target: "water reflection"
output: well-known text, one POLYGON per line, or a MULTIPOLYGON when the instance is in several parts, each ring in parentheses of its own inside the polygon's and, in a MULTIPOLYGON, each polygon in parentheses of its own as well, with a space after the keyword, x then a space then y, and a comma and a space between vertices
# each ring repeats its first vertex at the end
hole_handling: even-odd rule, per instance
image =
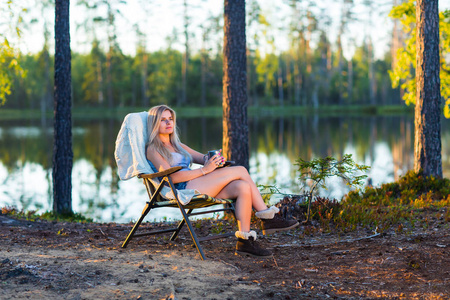
MULTIPOLYGON (((413 133, 414 125, 412 117, 372 117, 368 116, 352 117, 337 117, 303 116, 280 118, 256 116, 249 119, 250 143, 250 167, 251 175, 258 184, 275 185, 282 191, 288 193, 296 193, 300 191, 297 171, 293 163, 300 157, 308 159, 330 155, 339 158, 345 153, 351 153, 357 162, 372 166, 369 175, 374 185, 392 181, 413 167, 413 133)), ((118 180, 116 167, 113 155, 116 136, 122 120, 111 119, 95 121, 74 120, 73 133, 73 209, 99 221, 127 222, 138 217, 146 200, 145 186, 136 179, 123 182, 118 180)), ((51 209, 52 200, 51 167, 53 134, 51 127, 41 125, 39 121, 22 120, 24 121, 0 121, 0 206, 14 206, 20 209, 45 211, 51 209)), ((181 139, 195 149, 205 152, 210 149, 219 148, 222 142, 222 127, 221 118, 179 118, 181 139)), ((450 120, 442 120, 442 153, 444 176, 450 177, 450 120)), ((348 191, 339 179, 333 179, 328 182, 329 189, 320 193, 326 196, 340 198, 348 191)), ((177 210, 165 209, 151 216, 157 220, 178 218, 177 210)))

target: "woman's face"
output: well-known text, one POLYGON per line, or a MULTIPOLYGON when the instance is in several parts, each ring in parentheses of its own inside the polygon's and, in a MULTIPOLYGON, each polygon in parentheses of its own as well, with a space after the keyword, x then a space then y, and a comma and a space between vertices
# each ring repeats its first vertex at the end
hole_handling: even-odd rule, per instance
POLYGON ((169 110, 165 110, 161 115, 161 120, 159 128, 159 134, 172 134, 174 130, 174 123, 172 114, 169 110))

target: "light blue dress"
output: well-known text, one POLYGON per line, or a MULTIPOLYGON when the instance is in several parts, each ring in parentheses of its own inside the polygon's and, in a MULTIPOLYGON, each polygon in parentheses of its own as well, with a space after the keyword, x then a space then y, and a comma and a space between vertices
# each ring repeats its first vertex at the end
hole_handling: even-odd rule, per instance
MULTIPOLYGON (((171 153, 172 157, 172 161, 169 167, 173 167, 180 166, 183 168, 180 171, 192 170, 190 168, 190 163, 191 165, 190 159, 177 152, 173 152, 171 153)), ((180 182, 175 184, 174 185, 177 190, 185 189, 187 184, 187 182, 180 182)), ((150 166, 154 172, 158 172, 156 168, 149 159, 148 162, 150 166)), ((161 177, 160 180, 162 179, 161 177)))

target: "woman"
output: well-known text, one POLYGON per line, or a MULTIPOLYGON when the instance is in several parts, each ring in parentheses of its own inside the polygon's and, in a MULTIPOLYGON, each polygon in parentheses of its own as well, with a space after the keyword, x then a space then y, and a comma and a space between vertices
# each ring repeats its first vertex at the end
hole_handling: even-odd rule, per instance
POLYGON ((170 176, 177 189, 195 189, 202 193, 207 194, 213 197, 228 199, 236 199, 236 214, 238 230, 235 234, 238 239, 236 247, 236 253, 244 255, 263 256, 272 256, 271 252, 260 247, 256 242, 256 232, 250 230, 252 207, 256 210, 255 215, 262 220, 263 234, 269 234, 278 231, 286 230, 296 227, 299 223, 295 220, 287 220, 276 215, 279 209, 275 207, 267 208, 255 184, 244 167, 238 166, 219 168, 224 162, 224 158, 220 153, 213 156, 209 159, 204 155, 181 143, 177 135, 175 111, 165 105, 160 105, 149 109, 148 122, 149 141, 146 146, 146 155, 148 160, 160 171, 176 166, 182 166, 181 170, 170 176), (192 162, 203 165, 203 167, 196 169, 189 168, 192 162))

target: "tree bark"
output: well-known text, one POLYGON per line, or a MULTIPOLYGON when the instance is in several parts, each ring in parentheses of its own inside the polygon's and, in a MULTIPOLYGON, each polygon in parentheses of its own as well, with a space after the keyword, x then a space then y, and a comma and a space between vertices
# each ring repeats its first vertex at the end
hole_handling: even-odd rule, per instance
POLYGON ((369 35, 367 38, 368 59, 368 65, 369 91, 369 100, 371 105, 376 105, 375 100, 376 85, 374 69, 374 63, 373 48, 372 39, 369 35))
POLYGON ((415 123, 415 143, 414 168, 416 172, 423 170, 423 174, 426 176, 442 177, 442 171, 440 125, 440 82, 439 73, 440 69, 439 62, 439 29, 438 0, 417 0, 416 15, 416 28, 417 32, 416 49, 416 90, 415 123))
POLYGON ((142 103, 144 107, 145 107, 149 106, 148 87, 148 83, 147 79, 148 75, 148 55, 144 48, 144 52, 142 56, 141 78, 142 90, 141 89, 142 95, 142 103))
POLYGON ((184 8, 184 24, 185 46, 185 51, 183 55, 182 68, 182 80, 181 97, 179 100, 178 106, 185 105, 187 101, 187 79, 188 75, 189 53, 189 34, 188 30, 189 22, 189 18, 187 13, 188 9, 187 0, 184 0, 183 4, 184 8))
POLYGON ((283 77, 282 68, 281 63, 282 65, 282 61, 281 54, 279 58, 279 63, 277 80, 278 90, 279 106, 283 107, 284 105, 284 98, 283 81, 283 77))
POLYGON ((351 57, 348 61, 348 80, 347 91, 348 97, 347 95, 348 103, 349 104, 353 104, 353 64, 352 59, 351 57))
POLYGON ((247 108, 246 59, 245 11, 245 0, 224 0, 224 33, 223 94, 223 152, 225 157, 229 160, 233 160, 239 165, 249 168, 248 122, 247 117, 247 108))
POLYGON ((71 59, 69 21, 69 0, 56 0, 55 5, 55 68, 54 99, 54 138, 53 161, 53 211, 57 214, 72 214, 72 194, 71 177, 73 158, 72 148, 71 117, 71 59))

